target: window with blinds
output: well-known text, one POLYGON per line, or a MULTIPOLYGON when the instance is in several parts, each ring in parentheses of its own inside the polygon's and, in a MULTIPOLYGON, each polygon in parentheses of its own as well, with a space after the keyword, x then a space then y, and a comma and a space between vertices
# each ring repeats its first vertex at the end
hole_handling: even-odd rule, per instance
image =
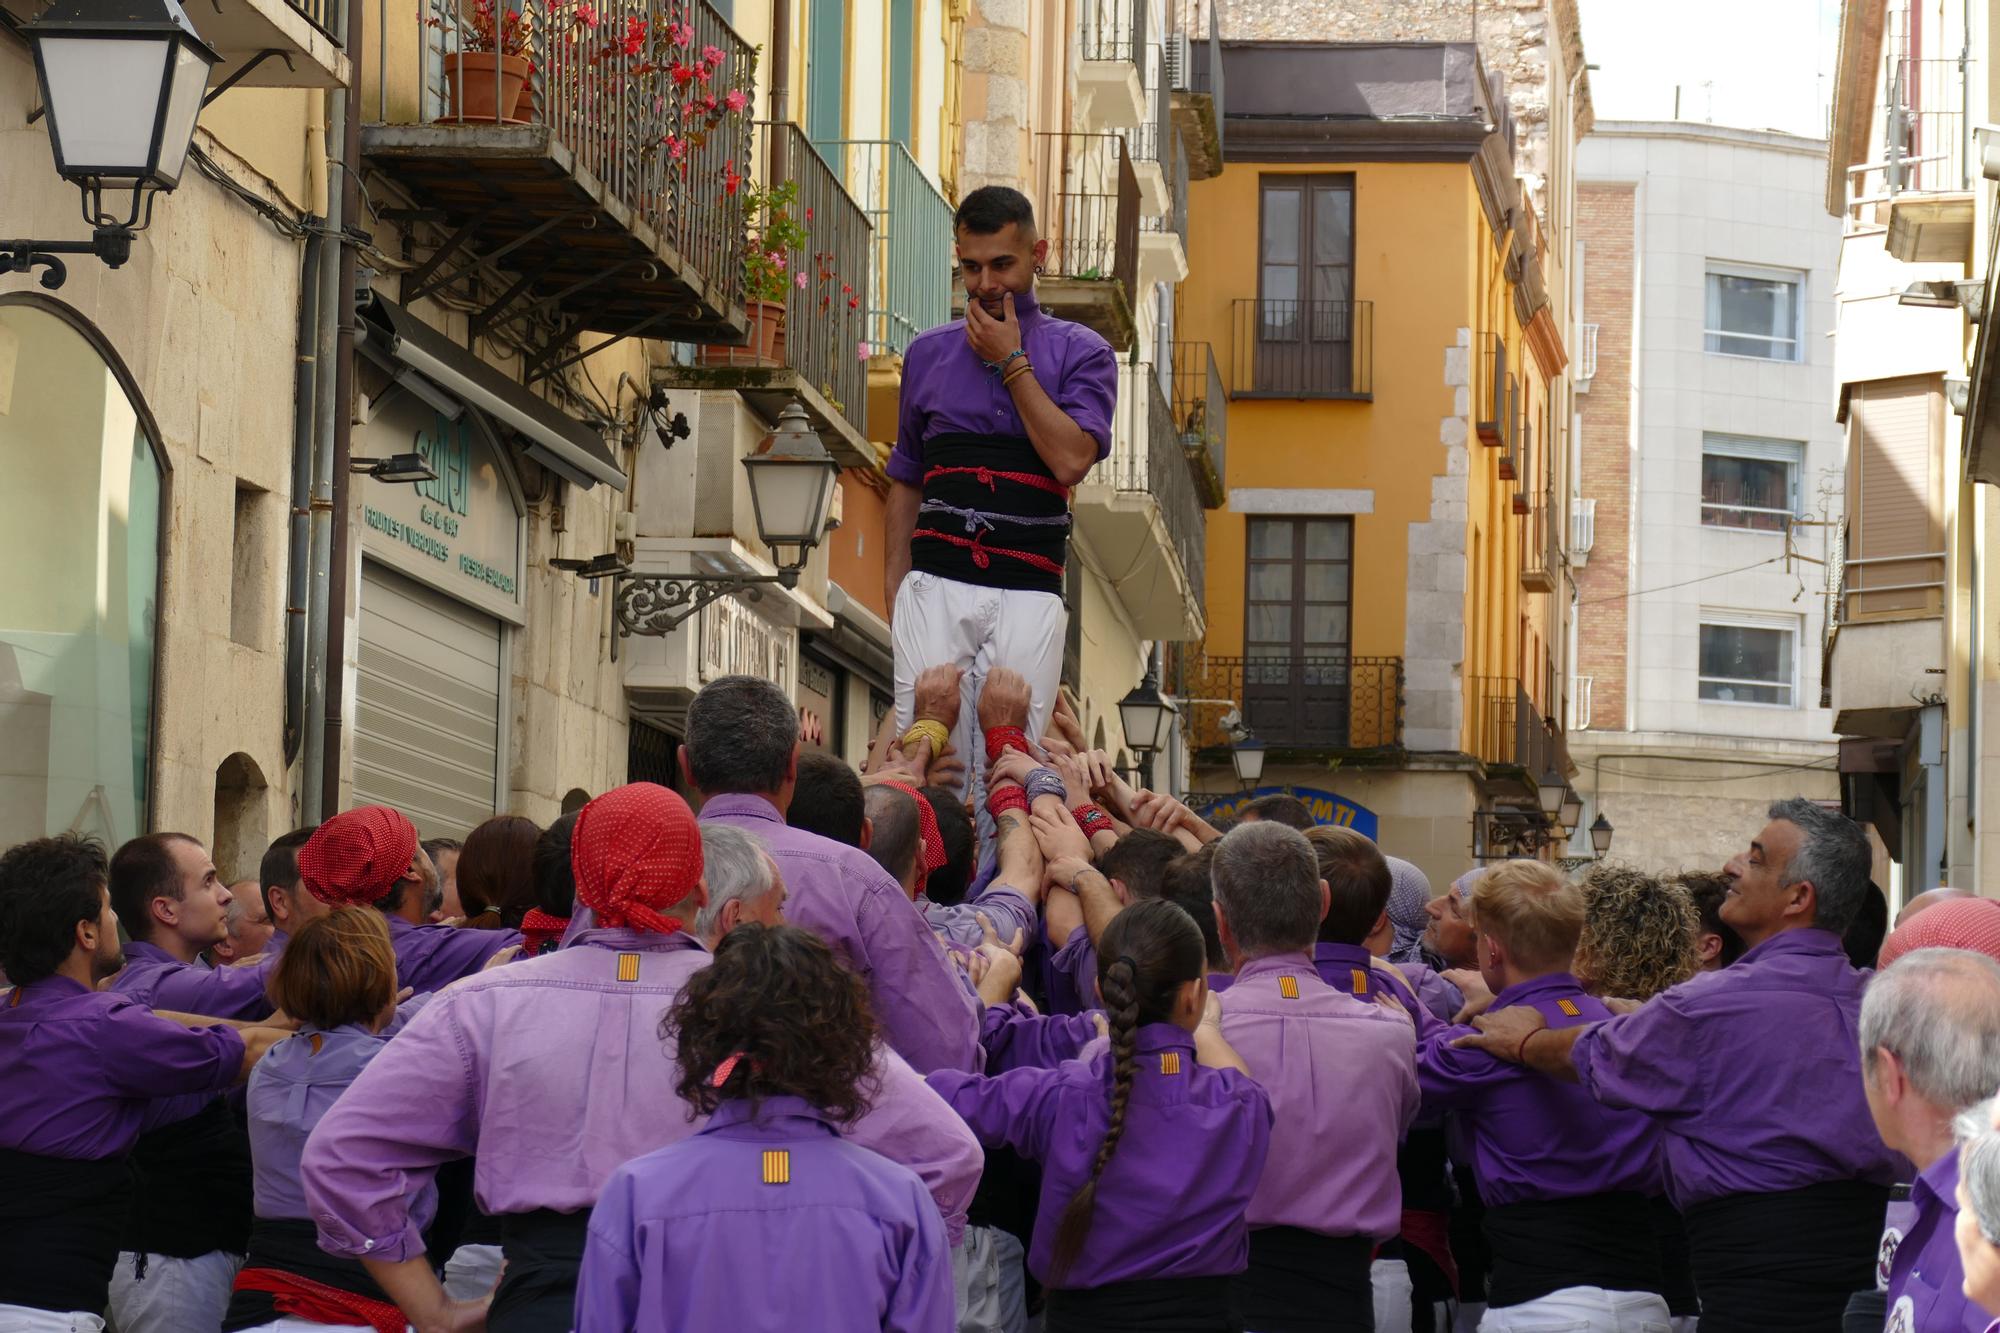
POLYGON ((1846 537, 1841 617, 1845 621, 1890 620, 1941 616, 1944 597, 1945 564, 1943 427, 1945 410, 1940 376, 1916 376, 1854 384, 1847 391, 1848 462, 1845 490, 1846 537))

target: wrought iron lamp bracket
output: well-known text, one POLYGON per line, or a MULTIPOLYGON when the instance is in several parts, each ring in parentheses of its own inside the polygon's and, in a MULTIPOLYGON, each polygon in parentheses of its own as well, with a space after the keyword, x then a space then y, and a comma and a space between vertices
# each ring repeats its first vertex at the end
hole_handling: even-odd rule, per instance
POLYGON ((735 593, 752 602, 761 599, 764 586, 796 587, 798 570, 781 570, 775 574, 751 576, 718 576, 621 573, 615 576, 614 608, 618 635, 622 638, 636 635, 657 637, 668 635, 712 603, 735 593))

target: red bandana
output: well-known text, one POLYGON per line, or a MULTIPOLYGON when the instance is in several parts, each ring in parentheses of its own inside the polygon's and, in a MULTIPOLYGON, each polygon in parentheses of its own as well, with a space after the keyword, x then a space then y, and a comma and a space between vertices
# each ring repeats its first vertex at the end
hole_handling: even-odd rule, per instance
POLYGON ((1931 906, 1891 933, 1880 949, 1878 966, 1884 969, 1906 953, 1925 948, 1950 948, 1969 949, 2000 960, 2000 902, 1988 899, 1957 899, 1931 906))
POLYGON ((334 816, 319 827, 299 850, 298 867, 303 884, 316 899, 331 906, 366 905, 382 899, 409 871, 418 849, 418 831, 401 813, 384 806, 363 806, 334 816))
POLYGON ((919 822, 922 852, 918 880, 918 891, 922 892, 929 875, 944 866, 948 859, 934 807, 918 789, 899 781, 885 780, 883 784, 908 794, 915 803, 919 822))
POLYGON ((520 927, 523 938, 523 953, 528 956, 538 956, 546 944, 559 940, 567 932, 570 922, 569 917, 556 917, 538 908, 532 908, 524 916, 520 927))
POLYGON ((662 913, 689 897, 703 874, 702 843, 695 817, 681 797, 664 787, 642 781, 612 790, 590 802, 581 811, 572 832, 572 866, 576 881, 576 901, 592 910, 599 924, 610 927, 630 927, 667 934, 682 930, 683 920, 662 913))

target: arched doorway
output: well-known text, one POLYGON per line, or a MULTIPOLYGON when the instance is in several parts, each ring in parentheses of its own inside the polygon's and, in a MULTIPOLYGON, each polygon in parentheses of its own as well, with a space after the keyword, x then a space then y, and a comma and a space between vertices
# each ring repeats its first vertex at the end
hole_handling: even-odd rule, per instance
POLYGON ((262 855, 271 840, 268 824, 268 784, 257 763, 247 755, 239 752, 228 756, 217 768, 215 779, 212 859, 225 884, 257 876, 262 855))
POLYGON ((72 308, 36 293, 0 293, 0 566, 15 572, 0 583, 0 847, 67 829, 93 834, 113 846, 148 828, 162 536, 168 466, 157 428, 130 375, 103 335, 72 308))

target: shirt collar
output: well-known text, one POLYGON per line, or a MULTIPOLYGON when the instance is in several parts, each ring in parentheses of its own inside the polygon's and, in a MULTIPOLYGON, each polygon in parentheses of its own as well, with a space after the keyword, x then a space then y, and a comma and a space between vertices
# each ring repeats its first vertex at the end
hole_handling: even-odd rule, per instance
POLYGON ((1753 962, 1767 955, 1786 953, 1836 955, 1845 956, 1841 936, 1832 931, 1813 927, 1803 927, 1781 931, 1748 950, 1738 960, 1738 964, 1753 962))
POLYGON ((1938 1198, 1945 1207, 1956 1213, 1957 1205, 1956 1191, 1959 1177, 1959 1148, 1955 1146, 1919 1174, 1912 1191, 1927 1191, 1938 1198))
POLYGON ((830 1133, 837 1133, 836 1127, 823 1110, 796 1096, 771 1096, 756 1104, 747 1098, 733 1098, 722 1101, 700 1133, 722 1132, 726 1137, 795 1136, 808 1126, 818 1125, 830 1133))
POLYGON ((394 913, 383 913, 389 933, 393 937, 416 930, 418 927, 403 917, 394 913))
POLYGON ((1313 955, 1314 962, 1330 962, 1365 968, 1372 966, 1374 959, 1364 945, 1353 945, 1321 941, 1314 946, 1313 955))
POLYGON ((1017 319, 1024 327, 1032 321, 1043 318, 1044 314, 1032 287, 1029 292, 1015 295, 1015 311, 1017 319))
POLYGON ((1266 974, 1279 972, 1310 973, 1318 980, 1311 956, 1305 950, 1267 956, 1254 960, 1246 960, 1237 970, 1236 975, 1238 983, 1266 974))
POLYGON ((1135 1050, 1143 1054, 1171 1050, 1194 1051, 1194 1041, 1191 1033, 1171 1022, 1156 1022, 1141 1025, 1135 1034, 1135 1050))
POLYGON ((1534 1000, 1582 994, 1582 988, 1573 975, 1565 971, 1525 980, 1506 987, 1494 997, 1491 1008, 1497 1009, 1534 1000))
POLYGON ((774 803, 765 796, 747 793, 728 793, 712 796, 705 800, 700 811, 700 818, 725 817, 746 817, 763 819, 780 824, 783 820, 774 803))
POLYGON ((134 962, 161 963, 173 964, 179 962, 164 950, 147 941, 131 940, 126 943, 123 950, 128 965, 134 962))
POLYGON ((623 952, 665 952, 687 949, 706 950, 701 941, 685 931, 664 935, 657 932, 631 929, 592 926, 567 939, 560 948, 566 949, 588 947, 623 952))
POLYGON ((41 998, 60 998, 92 993, 90 988, 68 977, 57 974, 52 975, 15 987, 15 994, 23 1001, 31 1001, 41 998))

